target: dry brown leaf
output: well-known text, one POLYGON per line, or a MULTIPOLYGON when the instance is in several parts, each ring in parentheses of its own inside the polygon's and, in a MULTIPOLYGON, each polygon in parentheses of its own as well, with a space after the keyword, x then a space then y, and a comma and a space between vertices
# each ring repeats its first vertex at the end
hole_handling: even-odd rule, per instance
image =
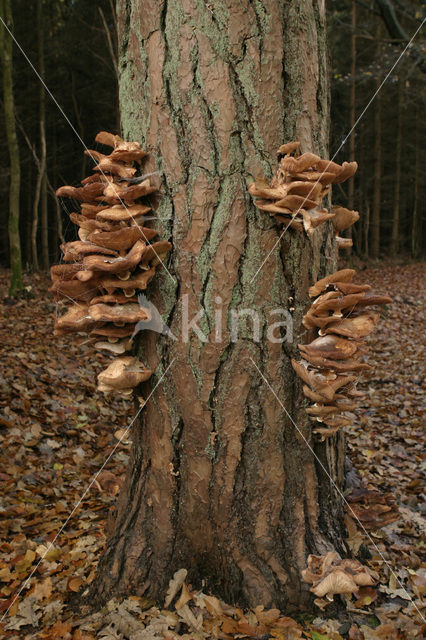
POLYGON ((170 581, 164 604, 165 609, 169 606, 181 587, 185 580, 187 575, 187 570, 182 568, 175 572, 173 577, 170 581))

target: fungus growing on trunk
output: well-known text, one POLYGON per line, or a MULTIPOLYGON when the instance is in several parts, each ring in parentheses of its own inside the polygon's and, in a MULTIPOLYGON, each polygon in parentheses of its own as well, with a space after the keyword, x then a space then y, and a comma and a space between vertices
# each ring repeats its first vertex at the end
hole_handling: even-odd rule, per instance
POLYGON ((365 343, 360 340, 371 333, 378 321, 378 314, 370 311, 358 312, 368 306, 392 303, 391 297, 368 294, 369 285, 358 285, 351 283, 356 271, 351 269, 343 269, 316 282, 309 290, 310 297, 315 299, 303 317, 303 323, 306 328, 318 330, 319 335, 308 344, 298 344, 302 360, 292 360, 292 366, 301 379, 306 383, 303 387, 303 395, 315 403, 306 410, 322 426, 315 426, 314 431, 322 440, 333 435, 342 427, 351 424, 352 418, 350 412, 356 407, 352 399, 358 395, 355 388, 356 377, 352 374, 373 368, 368 364, 360 361, 365 343))
MULTIPOLYGON (((248 189, 254 200, 256 207, 271 214, 278 222, 300 231, 305 231, 310 237, 314 232, 316 227, 331 219, 336 229, 336 234, 349 226, 359 218, 359 214, 340 207, 333 208, 331 212, 323 208, 319 208, 322 200, 329 192, 331 184, 344 181, 353 176, 357 169, 357 162, 339 164, 323 159, 313 153, 306 153, 300 154, 300 142, 293 142, 282 145, 278 150, 279 165, 275 176, 270 185, 264 180, 259 180, 250 184, 248 189)), ((351 244, 351 240, 336 235, 336 244, 338 248, 351 244)))
MULTIPOLYGON (((51 268, 52 284, 50 290, 56 299, 70 305, 66 313, 55 321, 55 335, 77 332, 90 332, 90 341, 96 349, 120 356, 132 349, 131 337, 138 322, 150 320, 150 312, 138 303, 137 293, 145 289, 155 274, 156 266, 162 262, 171 247, 169 242, 164 241, 148 244, 159 233, 154 229, 140 225, 144 215, 152 209, 146 197, 158 190, 147 175, 137 176, 141 159, 147 155, 136 142, 126 142, 118 136, 102 131, 96 137, 97 142, 113 147, 113 151, 108 155, 92 150, 84 152, 95 162, 94 173, 83 180, 81 187, 63 186, 56 191, 58 196, 71 197, 81 202, 81 213, 70 213, 70 220, 78 226, 79 240, 65 243, 61 247, 65 263, 51 268)), ((116 359, 99 377, 99 390, 127 395, 141 382, 149 378, 151 372, 132 355, 116 359)))

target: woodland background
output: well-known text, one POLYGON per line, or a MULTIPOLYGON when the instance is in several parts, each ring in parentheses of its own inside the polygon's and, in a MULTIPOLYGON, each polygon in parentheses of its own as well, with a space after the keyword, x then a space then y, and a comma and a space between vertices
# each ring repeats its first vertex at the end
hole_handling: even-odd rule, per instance
MULTIPOLYGON (((406 45, 395 33, 391 35, 379 12, 379 3, 349 0, 327 2, 331 71, 331 98, 330 155, 338 162, 355 159, 360 167, 354 181, 336 188, 333 196, 336 203, 359 210, 362 215, 353 232, 354 252, 362 258, 377 258, 397 253, 417 258, 422 254, 422 206, 425 196, 425 175, 424 152, 426 95, 421 64, 409 50, 403 56, 367 110, 363 111, 406 45), (347 135, 360 117, 352 136, 347 135)), ((39 0, 29 3, 24 0, 13 0, 14 33, 85 144, 90 147, 98 130, 119 131, 116 29, 113 0, 39 0)), ((54 195, 54 189, 63 184, 77 184, 87 173, 89 159, 82 155, 82 144, 41 84, 20 51, 14 46, 13 50, 15 105, 18 127, 21 180, 20 227, 23 267, 30 270, 45 269, 60 259, 59 245, 62 238, 73 239, 67 214, 54 195), (42 154, 44 140, 46 145, 46 163, 43 169, 42 154), (38 179, 41 183, 40 196, 35 196, 38 179)), ((402 29, 411 36, 422 22, 422 3, 395 0, 391 6, 402 29)), ((8 202, 9 164, 3 108, 0 104, 0 195, 2 203, 8 202)), ((0 235, 0 265, 7 266, 10 260, 7 232, 0 235)), ((3 205, 0 209, 0 224, 7 230, 8 207, 3 205)))

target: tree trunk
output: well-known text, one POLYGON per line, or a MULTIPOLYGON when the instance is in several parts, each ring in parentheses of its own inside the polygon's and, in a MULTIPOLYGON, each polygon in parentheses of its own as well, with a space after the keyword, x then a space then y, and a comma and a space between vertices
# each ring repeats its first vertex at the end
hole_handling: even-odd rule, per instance
MULTIPOLYGON (((41 238, 42 268, 47 271, 49 267, 48 221, 47 194, 47 173, 46 158, 47 154, 46 145, 46 112, 45 89, 40 82, 39 107, 40 139, 40 158, 41 174, 40 205, 41 238)), ((39 68, 40 75, 44 79, 45 74, 44 55, 44 27, 42 0, 38 0, 37 7, 38 56, 39 68)))
MULTIPOLYGON (((13 90, 13 75, 12 40, 4 26, 0 23, 0 52, 2 63, 3 89, 4 113, 7 141, 10 161, 9 217, 8 222, 8 229, 10 253, 10 267, 11 273, 10 278, 9 295, 12 296, 23 288, 22 275, 22 264, 19 225, 20 209, 20 170, 19 149, 15 118, 15 108, 13 90)), ((11 5, 9 0, 0 0, 0 15, 9 29, 13 30, 11 5)))
POLYGON ((304 234, 286 232, 280 242, 281 229, 266 215, 254 208, 246 185, 261 172, 270 177, 276 164, 276 150, 283 141, 300 139, 303 150, 327 152, 328 94, 323 3, 302 0, 298 3, 270 0, 266 2, 200 3, 189 0, 120 0, 118 7, 120 50, 120 97, 124 136, 139 140, 149 150, 163 178, 163 195, 158 211, 164 233, 174 244, 169 268, 172 278, 163 269, 149 294, 178 341, 151 333, 143 337, 141 356, 156 371, 144 390, 146 398, 169 366, 171 366, 143 410, 142 422, 133 426, 133 446, 124 487, 110 525, 111 533, 91 592, 100 602, 114 593, 139 593, 162 599, 172 573, 182 567, 188 568, 190 581, 234 602, 292 608, 308 601, 310 593, 299 577, 308 553, 322 553, 333 548, 342 551, 342 501, 319 463, 319 459, 340 487, 343 480, 343 442, 341 436, 322 444, 313 442, 300 384, 291 368, 290 357, 296 354, 297 343, 309 339, 300 322, 308 304, 308 285, 335 267, 335 254, 329 225, 317 230, 311 242, 304 234), (278 320, 270 310, 293 308, 294 340, 276 345, 266 338, 267 326, 278 320), (261 339, 257 341, 250 326, 240 321, 238 339, 231 341, 230 322, 233 313, 249 308, 258 313, 261 339), (199 326, 208 338, 205 343, 193 331, 186 342, 180 329, 187 310, 190 321, 200 309, 204 310, 199 326), (293 425, 259 373, 259 368, 297 426, 293 425), (317 461, 300 434, 308 440, 318 456, 317 461), (222 340, 216 333, 222 321, 222 340))
MULTIPOLYGON (((45 122, 45 98, 44 87, 40 83, 39 104, 39 120, 40 142, 40 153, 38 165, 38 172, 34 196, 33 209, 33 218, 31 239, 32 241, 32 257, 33 267, 35 271, 39 271, 39 266, 37 236, 38 230, 40 201, 42 201, 42 265, 44 269, 46 239, 45 234, 47 230, 47 221, 43 220, 45 216, 45 211, 43 201, 43 196, 45 188, 43 192, 43 183, 45 182, 46 162, 46 145, 45 122)), ((42 0, 38 0, 37 5, 37 27, 38 49, 38 61, 41 78, 44 74, 43 32, 42 0)))
MULTIPOLYGON (((351 162, 355 160, 355 128, 356 106, 356 1, 352 0, 351 21, 351 81, 349 118, 351 132, 349 140, 349 159, 351 162)), ((352 210, 354 209, 354 200, 355 180, 353 179, 348 182, 348 208, 352 210)), ((352 239, 353 230, 350 226, 346 231, 345 236, 352 239)), ((346 251, 347 255, 352 252, 352 249, 350 246, 346 251)))
MULTIPOLYGON (((373 196, 373 203, 371 215, 371 231, 370 256, 374 259, 379 258, 380 246, 380 229, 381 207, 381 185, 382 163, 382 146, 381 123, 382 116, 381 109, 382 100, 381 93, 379 89, 381 80, 378 74, 376 81, 376 91, 378 91, 375 101, 374 122, 374 173, 373 196)), ((381 35, 381 20, 378 19, 376 31, 377 47, 377 59, 380 59, 381 51, 381 45, 380 41, 381 35)))
POLYGON ((403 106, 403 89, 404 83, 401 75, 398 80, 397 122, 396 147, 395 153, 396 163, 394 185, 394 202, 391 241, 391 255, 395 256, 399 249, 400 196, 401 178, 401 161, 402 139, 402 120, 403 116, 402 112, 403 106))
POLYGON ((420 148, 422 145, 421 139, 418 134, 419 130, 419 107, 416 103, 415 114, 415 133, 416 131, 415 142, 416 147, 415 156, 415 165, 414 174, 415 178, 414 187, 414 194, 412 215, 411 234, 410 242, 411 254, 412 258, 418 258, 420 253, 420 239, 422 238, 421 217, 419 214, 419 191, 420 155, 420 148))

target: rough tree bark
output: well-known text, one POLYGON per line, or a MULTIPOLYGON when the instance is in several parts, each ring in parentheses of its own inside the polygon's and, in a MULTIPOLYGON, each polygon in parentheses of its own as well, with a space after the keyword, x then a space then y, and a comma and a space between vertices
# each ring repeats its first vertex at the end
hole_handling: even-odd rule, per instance
MULTIPOLYGON (((12 296, 23 288, 22 275, 22 264, 19 225, 20 205, 20 170, 19 149, 15 118, 15 108, 13 90, 13 80, 12 39, 4 26, 0 23, 0 55, 2 63, 4 114, 7 140, 10 162, 9 216, 8 221, 8 229, 10 253, 10 262, 11 276, 9 290, 9 295, 12 296)), ((0 16, 9 29, 13 30, 11 5, 10 0, 0 0, 0 16)))
POLYGON ((323 444, 313 443, 300 384, 289 364, 297 343, 309 339, 300 321, 308 303, 307 287, 318 277, 334 270, 335 258, 331 231, 327 225, 317 231, 312 242, 305 235, 287 232, 277 245, 281 229, 265 214, 254 209, 246 185, 260 172, 270 177, 276 164, 276 150, 283 141, 301 139, 303 149, 326 153, 328 109, 324 3, 310 0, 296 2, 242 0, 206 2, 194 0, 119 0, 118 7, 120 50, 120 96, 124 136, 139 140, 149 152, 163 178, 163 195, 158 211, 164 238, 170 238, 174 247, 168 267, 173 277, 162 271, 148 296, 159 308, 178 341, 151 333, 143 337, 140 356, 156 371, 143 393, 148 396, 167 367, 171 366, 144 409, 141 422, 133 427, 133 446, 125 484, 110 525, 110 535, 91 594, 100 601, 116 593, 144 593, 160 599, 174 570, 188 568, 190 581, 234 602, 294 607, 307 602, 308 586, 301 584, 300 573, 310 552, 321 553, 333 548, 342 551, 342 511, 339 496, 323 470, 259 374, 259 368, 338 485, 343 481, 343 445, 340 437, 323 444), (272 309, 294 307, 294 342, 273 345, 265 336, 272 309), (232 310, 254 308, 260 316, 261 341, 255 342, 250 325, 240 321, 239 340, 231 343, 229 325, 232 310), (203 307, 205 314, 199 324, 209 339, 204 343, 191 331, 187 344, 180 338, 184 293, 188 296, 189 320, 203 307), (216 343, 215 334, 219 314, 223 323, 223 340, 216 343), (269 251, 271 255, 256 275, 269 251))

